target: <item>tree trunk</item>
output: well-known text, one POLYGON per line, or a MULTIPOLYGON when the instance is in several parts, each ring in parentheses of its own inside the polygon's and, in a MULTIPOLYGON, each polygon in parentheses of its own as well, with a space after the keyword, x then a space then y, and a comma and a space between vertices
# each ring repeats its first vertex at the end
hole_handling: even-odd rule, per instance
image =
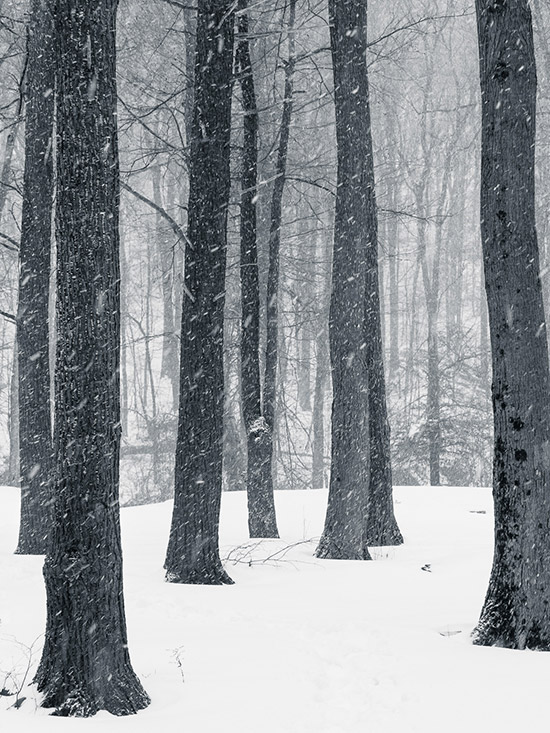
POLYGON ((492 356, 494 432, 493 494, 495 509, 495 541, 493 565, 487 594, 475 635, 475 644, 550 650, 550 499, 550 472, 548 456, 550 436, 549 366, 535 222, 535 188, 534 184, 536 95, 536 74, 530 9, 527 0, 476 0, 482 104, 481 227, 492 356))
POLYGON ((27 55, 27 90, 25 136, 25 161, 21 234, 17 326, 19 430, 19 455, 21 490, 21 508, 19 538, 16 552, 22 554, 45 554, 48 533, 51 526, 51 495, 52 449, 50 401, 49 334, 49 296, 51 245, 51 224, 53 200, 53 140, 54 104, 53 23, 51 11, 41 0, 33 0, 28 28, 27 55))
POLYGON ((165 565, 169 582, 217 584, 232 582, 223 569, 219 555, 218 532, 222 485, 223 409, 224 404, 223 327, 227 230, 227 214, 230 190, 230 139, 234 11, 231 0, 213 4, 208 0, 199 0, 198 8, 195 65, 193 128, 190 161, 190 190, 188 210, 188 245, 185 252, 185 295, 182 315, 179 417, 176 453, 174 508, 165 565))
POLYGON ((324 412, 326 387, 329 365, 329 357, 327 345, 327 335, 324 327, 318 334, 316 349, 316 367, 314 397, 312 419, 312 430, 313 434, 312 447, 312 489, 325 489, 325 458, 324 454, 325 440, 324 412))
POLYGON ((270 470, 269 480, 270 484, 269 492, 273 494, 274 452, 274 439, 276 418, 279 348, 279 314, 280 246, 282 219, 282 203, 285 185, 289 138, 293 107, 295 56, 294 28, 296 8, 296 0, 289 1, 288 39, 288 57, 285 64, 285 80, 283 105, 279 136, 279 142, 270 211, 269 252, 269 263, 267 285, 265 365, 263 389, 262 412, 264 420, 262 440, 265 444, 265 451, 269 454, 270 470))
POLYGON ((392 477, 390 446, 390 427, 387 414, 384 366, 378 275, 378 258, 376 232, 375 227, 371 232, 367 250, 367 280, 366 309, 365 322, 367 331, 366 336, 366 347, 368 366, 368 398, 370 462, 365 535, 365 544, 372 546, 386 546, 403 544, 403 539, 394 515, 392 477))
POLYGON ((365 522, 369 476, 369 425, 368 372, 365 319, 368 251, 376 231, 376 217, 370 131, 370 118, 366 59, 367 41, 367 25, 366 4, 361 0, 328 0, 335 96, 337 156, 337 186, 329 328, 330 354, 333 385, 331 471, 327 512, 323 534, 316 552, 318 557, 332 559, 371 559, 365 540, 365 522))
MULTIPOLYGON (((178 397, 178 340, 175 329, 174 292, 174 245, 171 229, 167 226, 166 221, 157 209, 155 225, 159 262, 161 273, 161 285, 163 312, 162 354, 161 371, 161 377, 167 377, 171 386, 173 410, 177 411, 178 397)), ((160 167, 156 166, 153 172, 153 201, 161 209, 163 204, 161 188, 160 167)))
POLYGON ((239 41, 237 49, 237 67, 241 86, 244 115, 243 126, 243 146, 240 232, 241 240, 241 372, 243 415, 247 438, 247 480, 248 522, 250 537, 278 537, 273 494, 272 467, 272 443, 267 439, 268 427, 262 413, 260 375, 260 302, 257 237, 257 214, 256 210, 257 192, 258 114, 253 74, 249 50, 247 3, 241 0, 239 22, 239 41))
POLYGON ((43 707, 55 707, 57 716, 89 716, 102 709, 117 715, 136 713, 150 702, 131 666, 128 650, 122 583, 122 560, 118 502, 120 433, 120 336, 119 187, 116 121, 115 42, 116 0, 58 0, 56 4, 57 142, 57 321, 58 337, 55 376, 55 465, 54 523, 44 569, 47 597, 47 620, 44 650, 36 678, 39 690, 44 693, 43 707))

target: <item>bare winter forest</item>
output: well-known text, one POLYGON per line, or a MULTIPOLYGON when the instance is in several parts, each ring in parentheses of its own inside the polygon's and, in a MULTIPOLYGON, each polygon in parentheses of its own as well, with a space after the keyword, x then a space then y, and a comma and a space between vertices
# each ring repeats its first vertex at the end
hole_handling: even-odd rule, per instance
MULTIPOLYGON (((0 484, 18 498, 17 556, 45 555, 46 631, 39 665, 29 651, 27 673, 15 694, 17 672, 7 673, 0 696, 19 698, 29 672, 42 696, 38 703, 63 715, 90 716, 101 710, 126 716, 151 702, 130 661, 122 589, 120 506, 161 528, 167 585, 233 585, 232 564, 275 564, 309 540, 305 507, 302 534, 285 534, 303 501, 317 532, 308 558, 346 561, 391 558, 420 536, 412 506, 439 507, 440 497, 485 497, 464 487, 494 488, 494 560, 479 583, 486 597, 473 637, 475 645, 550 650, 550 384, 544 308, 550 294, 550 10, 542 0, 0 0, 0 484), (229 518, 232 539, 219 543, 221 505, 229 518), (171 524, 164 526, 155 506, 168 502, 171 524), (246 515, 246 546, 232 522, 246 515), (393 487, 402 488, 394 514, 393 487)), ((311 730, 355 732, 361 724, 346 718, 311 730)), ((350 586, 362 581, 343 562, 350 586)), ((395 730, 383 716, 375 733, 395 730)), ((433 566, 418 555, 422 578, 433 566)), ((417 730, 433 730, 420 716, 417 730)))

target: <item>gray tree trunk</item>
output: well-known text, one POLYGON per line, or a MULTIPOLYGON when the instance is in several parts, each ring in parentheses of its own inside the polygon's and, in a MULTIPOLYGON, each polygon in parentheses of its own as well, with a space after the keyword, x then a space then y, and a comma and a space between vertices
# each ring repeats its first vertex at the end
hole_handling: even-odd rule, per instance
POLYGON ((25 161, 21 234, 17 324, 19 457, 21 490, 21 505, 19 539, 16 552, 22 554, 44 554, 47 548, 47 538, 51 523, 52 440, 51 429, 49 343, 49 307, 53 186, 53 135, 55 86, 53 56, 54 49, 53 20, 50 8, 40 0, 33 0, 28 27, 27 48, 27 87, 25 137, 25 161))
POLYGON ((43 654, 35 680, 44 696, 42 706, 56 708, 56 715, 84 717, 103 709, 118 716, 134 713, 148 705, 149 699, 132 668, 129 657, 122 584, 122 556, 119 518, 120 378, 119 176, 116 119, 117 98, 115 56, 116 0, 57 0, 55 6, 56 40, 57 140, 57 197, 56 220, 57 264, 57 350, 55 370, 55 463, 54 520, 44 571, 47 596, 47 621, 43 654))
POLYGON ((536 74, 530 10, 528 0, 476 0, 482 100, 481 228, 493 368, 494 457, 493 492, 495 511, 495 540, 493 564, 488 590, 474 638, 476 644, 550 650, 550 424, 549 371, 547 341, 540 279, 535 214, 535 160, 536 74))
POLYGON ((194 88, 194 107, 190 167, 190 189, 188 211, 188 243, 185 253, 185 292, 182 317, 180 373, 179 419, 176 452, 174 508, 165 565, 168 581, 178 583, 219 584, 232 582, 224 570, 219 555, 219 517, 221 500, 224 391, 223 349, 227 218, 230 190, 230 147, 232 72, 234 33, 234 2, 226 0, 214 4, 207 0, 200 0, 198 4, 194 88))
POLYGON ((262 409, 260 374, 260 294, 258 264, 257 219, 256 203, 258 198, 257 179, 258 155, 258 128, 259 120, 248 36, 249 30, 246 1, 241 0, 239 22, 239 40, 236 57, 244 110, 243 129, 243 150, 241 184, 241 211, 240 226, 241 248, 241 383, 243 414, 247 438, 247 482, 248 522, 250 537, 278 537, 273 491, 272 464, 272 437, 262 409))

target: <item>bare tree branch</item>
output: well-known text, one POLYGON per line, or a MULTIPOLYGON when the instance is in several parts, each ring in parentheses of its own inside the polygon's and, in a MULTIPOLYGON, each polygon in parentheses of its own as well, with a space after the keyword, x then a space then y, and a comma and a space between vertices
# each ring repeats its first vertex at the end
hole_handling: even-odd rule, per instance
POLYGON ((122 181, 121 182, 121 187, 130 193, 138 199, 152 208, 167 221, 175 234, 181 239, 183 239, 188 246, 193 250, 193 246, 185 233, 178 223, 164 209, 148 198, 134 189, 128 184, 122 181))
POLYGON ((9 313, 0 310, 0 316, 4 317, 7 320, 13 323, 16 323, 16 319, 15 316, 9 313))
POLYGON ((19 251, 19 244, 16 240, 9 236, 1 232, 0 233, 0 238, 6 240, 6 242, 0 241, 0 245, 11 251, 15 251, 15 252, 19 251), (9 242, 10 244, 5 243, 9 242))

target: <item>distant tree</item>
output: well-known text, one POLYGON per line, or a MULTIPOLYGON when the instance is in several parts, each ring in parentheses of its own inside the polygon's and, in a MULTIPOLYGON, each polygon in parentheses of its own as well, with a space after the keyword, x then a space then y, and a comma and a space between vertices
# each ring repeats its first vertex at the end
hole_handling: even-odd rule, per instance
POLYGON ((402 541, 394 518, 391 500, 391 471, 389 465, 389 430, 386 413, 382 353, 377 256, 377 222, 367 68, 367 8, 364 0, 329 0, 329 9, 336 117, 337 165, 337 186, 331 298, 329 320, 330 352, 333 386, 331 474, 326 522, 316 556, 335 559, 370 559, 367 543, 384 544, 402 541))
POLYGON ((122 557, 119 519, 120 377, 119 167, 116 124, 115 35, 117 0, 57 0, 55 5, 56 43, 57 204, 56 213, 57 257, 57 349, 55 373, 55 459, 54 522, 44 568, 47 597, 47 620, 44 650, 35 681, 44 695, 42 706, 56 708, 56 715, 89 716, 102 709, 117 715, 133 714, 150 703, 130 664, 122 587, 122 557))
POLYGON ((222 484, 223 403, 224 399, 223 340, 227 230, 227 214, 230 190, 230 140, 234 29, 234 3, 230 0, 213 3, 209 0, 199 0, 197 20, 192 135, 189 160, 190 172, 188 215, 188 242, 185 254, 185 291, 182 317, 180 402, 176 455, 174 508, 165 565, 169 582, 217 584, 232 582, 223 569, 219 555, 218 531, 222 484))
POLYGON ((243 413, 247 436, 248 459, 247 484, 249 524, 250 537, 279 537, 274 504, 274 452, 276 424, 279 351, 280 250, 284 195, 292 114, 295 61, 294 27, 296 15, 296 0, 290 0, 288 7, 288 56, 284 63, 284 89, 269 218, 268 266, 265 309, 266 317, 265 359, 260 358, 260 278, 258 270, 257 216, 258 140, 259 117, 249 43, 247 3, 241 0, 239 19, 239 40, 236 57, 244 107, 241 212, 241 299, 242 307, 241 362, 243 413), (262 363, 264 367, 262 380, 260 376, 262 363))
POLYGON ((258 160, 258 130, 259 118, 249 44, 249 25, 246 0, 240 0, 238 26, 239 36, 236 53, 236 68, 242 92, 243 120, 243 152, 242 157, 240 229, 241 249, 241 372, 243 415, 247 437, 247 485, 249 533, 251 537, 278 537, 273 494, 272 463, 272 439, 268 433, 270 429, 263 416, 260 371, 260 290, 258 264, 257 221, 256 203, 258 198, 257 178, 258 160))
POLYGON ((547 339, 539 272, 539 259, 535 221, 535 189, 534 184, 536 96, 536 73, 530 8, 527 0, 476 0, 482 100, 481 224, 492 355, 494 431, 493 492, 495 511, 495 541, 493 565, 486 598, 474 636, 475 644, 550 650, 550 452, 550 388, 547 339))
POLYGON ((26 103, 25 108, 25 166, 23 188, 23 204, 19 257, 20 263, 19 276, 17 330, 19 417, 19 452, 21 487, 21 518, 17 552, 23 554, 42 554, 46 552, 47 535, 51 525, 51 489, 52 455, 48 318, 53 187, 53 121, 54 102, 53 21, 51 9, 43 0, 32 0, 27 35, 26 103))

